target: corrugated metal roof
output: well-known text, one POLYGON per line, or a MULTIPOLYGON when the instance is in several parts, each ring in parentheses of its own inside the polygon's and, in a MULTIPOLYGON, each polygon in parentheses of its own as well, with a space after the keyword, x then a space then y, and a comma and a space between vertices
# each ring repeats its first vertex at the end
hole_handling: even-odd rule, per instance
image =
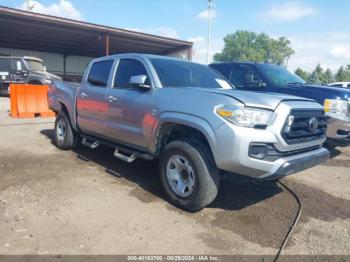
POLYGON ((74 20, 24 11, 16 9, 0 6, 0 46, 5 47, 60 53, 68 55, 76 55, 96 57, 105 55, 106 43, 106 36, 108 33, 110 54, 130 52, 160 54, 164 55, 182 50, 190 50, 193 44, 191 42, 159 36, 112 27, 100 25, 74 20))

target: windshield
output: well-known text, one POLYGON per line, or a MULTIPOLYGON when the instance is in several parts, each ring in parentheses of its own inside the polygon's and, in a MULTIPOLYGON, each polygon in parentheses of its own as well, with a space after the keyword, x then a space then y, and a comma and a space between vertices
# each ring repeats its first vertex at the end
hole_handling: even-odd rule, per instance
POLYGON ((45 71, 44 68, 43 64, 39 61, 33 60, 26 60, 27 63, 29 68, 28 69, 32 71, 45 71))
POLYGON ((304 84, 306 83, 303 79, 296 75, 288 71, 288 70, 281 66, 270 64, 261 64, 259 68, 260 68, 264 75, 275 84, 277 85, 284 86, 290 84, 304 84))
POLYGON ((232 89, 232 86, 220 75, 213 70, 206 66, 186 61, 166 59, 156 58, 151 58, 150 60, 154 67, 161 83, 163 87, 194 87, 211 88, 215 88, 232 89))

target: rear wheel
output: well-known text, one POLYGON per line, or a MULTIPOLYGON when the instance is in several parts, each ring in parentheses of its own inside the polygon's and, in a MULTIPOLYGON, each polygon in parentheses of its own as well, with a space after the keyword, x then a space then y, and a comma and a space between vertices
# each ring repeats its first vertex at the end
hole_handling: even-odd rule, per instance
POLYGON ((55 142, 56 144, 60 149, 67 150, 77 147, 79 138, 77 132, 74 131, 72 127, 69 119, 65 113, 63 112, 62 112, 57 115, 55 123, 55 142))
POLYGON ((192 212, 200 210, 214 201, 218 193, 219 183, 219 176, 217 168, 215 166, 214 161, 208 148, 195 141, 174 141, 168 144, 163 151, 160 161, 160 172, 162 184, 165 192, 168 195, 170 202, 179 207, 192 212))

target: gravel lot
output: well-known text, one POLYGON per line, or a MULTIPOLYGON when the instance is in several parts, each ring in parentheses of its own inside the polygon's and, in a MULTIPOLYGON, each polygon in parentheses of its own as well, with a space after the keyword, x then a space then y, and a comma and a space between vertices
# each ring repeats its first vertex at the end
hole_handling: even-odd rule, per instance
MULTIPOLYGON (((132 165, 114 159, 111 150, 104 148, 94 150, 83 148, 74 151, 60 151, 52 143, 54 119, 12 119, 8 116, 9 98, 0 98, 0 254, 218 254, 275 254, 294 217, 297 207, 295 201, 290 194, 272 182, 257 184, 242 182, 223 181, 219 197, 211 206, 195 214, 184 212, 171 206, 166 200, 161 188, 157 168, 157 162, 135 161, 132 165), (108 168, 114 170, 118 175, 105 172, 108 168), (76 156, 80 154, 90 160, 88 162, 76 156)), ((328 163, 286 178, 282 180, 296 191, 303 203, 303 211, 301 219, 283 254, 350 254, 350 147, 331 148, 332 158, 328 163)))

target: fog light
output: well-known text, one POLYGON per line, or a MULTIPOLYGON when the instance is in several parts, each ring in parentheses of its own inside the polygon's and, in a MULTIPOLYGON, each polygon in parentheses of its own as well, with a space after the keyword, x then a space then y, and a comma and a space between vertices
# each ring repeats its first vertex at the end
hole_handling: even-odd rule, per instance
POLYGON ((268 152, 268 148, 267 145, 263 144, 251 144, 249 148, 249 156, 256 159, 264 159, 266 156, 268 152))

